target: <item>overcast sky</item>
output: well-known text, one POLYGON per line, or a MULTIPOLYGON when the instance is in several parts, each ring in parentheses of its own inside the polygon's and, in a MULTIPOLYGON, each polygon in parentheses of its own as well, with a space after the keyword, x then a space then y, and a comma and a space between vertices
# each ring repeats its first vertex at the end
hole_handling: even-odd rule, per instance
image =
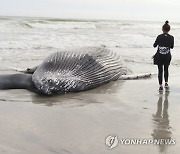
POLYGON ((70 18, 75 18, 98 19, 106 19, 129 20, 135 20, 156 21, 163 21, 167 19, 172 22, 172 21, 176 21, 176 22, 180 21, 180 4, 179 0, 0 0, 0 15, 15 16, 34 16, 47 17, 70 18))

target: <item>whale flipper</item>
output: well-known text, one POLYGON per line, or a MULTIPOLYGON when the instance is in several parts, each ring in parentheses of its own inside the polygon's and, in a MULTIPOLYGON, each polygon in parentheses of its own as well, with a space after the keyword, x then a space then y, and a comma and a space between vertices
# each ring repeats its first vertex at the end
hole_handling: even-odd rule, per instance
POLYGON ((11 70, 24 73, 27 74, 33 74, 38 67, 39 66, 35 66, 35 67, 25 69, 21 68, 11 67, 8 68, 11 70))

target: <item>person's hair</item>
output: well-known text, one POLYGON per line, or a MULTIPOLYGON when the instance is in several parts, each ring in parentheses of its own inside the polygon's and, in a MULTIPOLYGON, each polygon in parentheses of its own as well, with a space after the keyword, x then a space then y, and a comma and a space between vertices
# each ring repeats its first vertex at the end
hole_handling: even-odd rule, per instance
POLYGON ((162 30, 165 32, 169 32, 170 30, 170 28, 169 21, 165 21, 165 23, 162 27, 162 30))

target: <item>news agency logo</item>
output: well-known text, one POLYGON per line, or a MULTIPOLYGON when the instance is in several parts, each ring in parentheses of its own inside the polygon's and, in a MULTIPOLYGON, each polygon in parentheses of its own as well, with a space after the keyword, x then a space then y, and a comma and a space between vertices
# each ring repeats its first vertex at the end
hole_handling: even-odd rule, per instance
POLYGON ((106 139, 105 143, 108 148, 108 149, 112 149, 118 146, 118 141, 119 143, 118 136, 116 135, 110 135, 106 137, 106 139))
POLYGON ((125 145, 160 145, 169 146, 167 145, 171 146, 176 144, 176 140, 171 138, 163 139, 155 139, 149 138, 149 139, 131 138, 118 139, 118 136, 116 135, 110 135, 106 137, 105 141, 105 145, 106 145, 108 149, 112 149, 118 146, 118 144, 125 145))

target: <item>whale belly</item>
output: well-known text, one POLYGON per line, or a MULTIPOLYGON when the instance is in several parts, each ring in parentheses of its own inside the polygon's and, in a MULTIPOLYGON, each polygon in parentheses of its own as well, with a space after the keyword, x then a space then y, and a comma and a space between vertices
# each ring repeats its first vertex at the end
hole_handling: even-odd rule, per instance
POLYGON ((37 68, 32 77, 32 79, 37 89, 43 94, 48 95, 52 95, 61 93, 72 92, 83 91, 91 89, 97 87, 101 85, 118 79, 121 75, 126 74, 126 69, 122 65, 120 58, 116 54, 109 50, 104 48, 98 48, 92 47, 94 48, 83 48, 76 51, 58 52, 51 54, 48 58, 44 60, 42 64, 37 68))

